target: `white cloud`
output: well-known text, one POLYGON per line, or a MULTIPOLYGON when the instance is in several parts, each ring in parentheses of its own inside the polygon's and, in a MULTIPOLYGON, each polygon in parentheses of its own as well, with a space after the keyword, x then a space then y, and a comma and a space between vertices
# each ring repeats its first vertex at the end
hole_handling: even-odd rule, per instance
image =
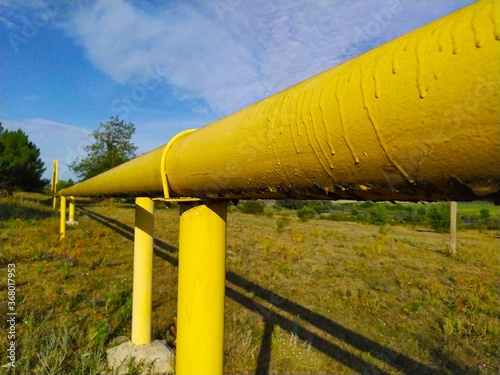
MULTIPOLYGON (((154 15, 149 14, 122 1, 98 2, 76 14, 68 27, 83 45, 90 60, 119 83, 141 78, 149 70, 160 71, 168 83, 189 93, 197 93, 205 88, 220 84, 222 76, 228 82, 256 75, 250 52, 235 42, 224 28, 218 27, 216 19, 207 18, 193 8, 172 3, 154 15)), ((220 98, 210 96, 206 98, 212 109, 219 110, 227 106, 235 106, 234 99, 230 94, 220 98)))
MULTIPOLYGON (((417 2, 398 0, 301 0, 289 1, 245 0, 164 2, 156 3, 128 2, 121 0, 97 1, 80 8, 73 15, 66 28, 82 45, 92 63, 119 83, 129 83, 146 75, 147 69, 161 71, 163 80, 186 96, 203 99, 218 116, 227 114, 332 66, 369 48, 400 35, 449 12, 458 2, 425 0, 417 2)), ((465 5, 470 0, 459 0, 465 5)))
POLYGON ((144 122, 139 125, 132 140, 134 145, 138 146, 137 155, 140 155, 144 153, 166 144, 177 134, 182 131, 189 129, 196 129, 206 125, 206 123, 202 120, 184 120, 173 119, 165 121, 144 122))

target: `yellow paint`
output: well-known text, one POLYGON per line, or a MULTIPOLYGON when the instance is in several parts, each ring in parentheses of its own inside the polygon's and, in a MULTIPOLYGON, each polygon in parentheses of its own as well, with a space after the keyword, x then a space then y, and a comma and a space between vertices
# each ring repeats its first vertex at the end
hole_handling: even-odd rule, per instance
POLYGON ((162 157, 160 163, 160 171, 162 178, 164 197, 168 200, 170 196, 167 177, 165 168, 166 166, 166 158, 171 147, 176 141, 182 137, 195 131, 195 129, 190 129, 181 132, 172 138, 169 142, 163 149, 162 157))
POLYGON ((181 203, 179 243, 178 313, 177 324, 176 374, 180 375, 193 374, 223 374, 224 305, 225 287, 225 258, 227 207, 227 202, 208 202, 207 204, 199 203, 181 203))
POLYGON ((90 179, 60 191, 60 195, 87 196, 143 196, 147 197, 152 196, 163 196, 163 185, 161 171, 162 170, 161 161, 165 146, 160 147, 90 179))
POLYGON ((379 47, 189 134, 183 134, 168 145, 168 154, 162 147, 92 179, 62 191, 62 195, 162 196, 168 184, 168 197, 196 197, 207 199, 293 198, 383 200, 500 200, 498 189, 500 182, 500 81, 499 0, 487 0, 478 2, 379 47), (364 184, 370 189, 358 189, 364 184))
POLYGON ((468 186, 483 186, 490 180, 495 187, 500 179, 500 45, 497 35, 500 12, 493 11, 500 1, 494 0, 476 3, 305 81, 205 127, 181 139, 172 146, 167 162, 166 170, 171 191, 182 196, 245 198, 323 197, 327 199, 346 198, 381 200, 499 199, 500 195, 492 189, 481 189, 481 196, 468 186), (335 186, 335 191, 327 194, 327 186, 335 186), (357 189, 361 185, 368 185, 370 189, 357 189), (358 157, 358 152, 370 158, 358 157))
POLYGON ((62 240, 65 238, 66 230, 66 197, 61 195, 60 200, 60 240, 62 240))
POLYGON ((69 216, 68 220, 71 222, 75 221, 74 220, 75 214, 75 197, 71 196, 70 196, 68 200, 69 202, 69 216))
POLYGON ((135 199, 136 204, 135 215, 134 248, 134 265, 133 288, 132 330, 132 335, 131 340, 133 345, 145 345, 151 343, 151 324, 152 302, 152 280, 153 258, 154 230, 154 203, 152 199, 139 197, 135 199))
POLYGON ((58 160, 54 160, 53 163, 53 167, 51 185, 51 190, 53 205, 53 209, 55 209, 57 204, 57 194, 58 174, 58 160))

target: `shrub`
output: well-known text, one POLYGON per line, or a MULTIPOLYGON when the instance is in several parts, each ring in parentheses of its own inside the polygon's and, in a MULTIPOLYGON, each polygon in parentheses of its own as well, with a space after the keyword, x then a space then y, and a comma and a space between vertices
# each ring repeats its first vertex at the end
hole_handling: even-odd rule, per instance
POLYGON ((480 215, 481 219, 485 220, 489 218, 490 218, 490 211, 488 209, 484 209, 484 208, 480 210, 480 215))
POLYGON ((365 201, 359 205, 361 206, 359 207, 366 209, 368 209, 374 206, 375 204, 374 202, 370 201, 365 201))
POLYGON ((295 210, 300 210, 303 206, 308 206, 315 209, 318 214, 327 212, 331 211, 333 207, 331 201, 317 200, 298 200, 289 199, 285 200, 276 200, 275 207, 292 209, 295 210))
POLYGON ((265 205, 263 202, 257 201, 246 201, 240 204, 239 203, 238 208, 241 212, 249 214, 262 214, 264 213, 265 205))
POLYGON ((426 214, 426 208, 422 206, 423 207, 419 207, 417 211, 417 214, 420 216, 425 216, 426 214))
POLYGON ((434 230, 438 232, 444 232, 449 231, 450 223, 450 207, 449 203, 439 203, 431 206, 427 212, 427 216, 429 223, 430 227, 434 230))
POLYGON ((307 206, 304 206, 297 211, 297 215, 300 220, 304 222, 309 220, 315 217, 317 213, 315 209, 311 207, 307 206))
POLYGON ((411 212, 405 212, 404 216, 402 218, 402 222, 412 224, 419 223, 421 218, 417 215, 415 215, 411 212))
POLYGON ((275 205, 280 207, 285 208, 296 210, 300 209, 300 208, 306 204, 306 201, 296 200, 291 199, 288 199, 284 200, 276 200, 275 205))
POLYGON ((361 217, 357 216, 353 216, 341 211, 335 211, 327 215, 320 217, 320 219, 334 221, 347 221, 345 222, 359 221, 361 217))
POLYGON ((387 223, 389 219, 386 207, 382 204, 374 204, 373 206, 369 208, 368 212, 370 216, 369 218, 369 222, 373 224, 382 225, 388 224, 387 223))
POLYGON ((291 220, 289 216, 283 216, 277 220, 277 229, 278 233, 282 233, 287 226, 291 223, 291 220))
POLYGON ((227 208, 227 212, 230 213, 237 211, 237 208, 233 202, 229 202, 227 208))
POLYGON ((315 200, 317 201, 308 201, 306 205, 312 208, 319 214, 328 212, 332 210, 332 203, 329 201, 315 200))

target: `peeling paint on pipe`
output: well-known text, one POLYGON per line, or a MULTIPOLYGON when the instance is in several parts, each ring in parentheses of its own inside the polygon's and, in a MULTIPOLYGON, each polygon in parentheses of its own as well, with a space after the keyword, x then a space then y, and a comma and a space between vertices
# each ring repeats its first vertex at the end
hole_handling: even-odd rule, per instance
MULTIPOLYGON (((478 199, 500 201, 500 10, 500 0, 489 0, 476 3, 322 73, 183 137, 175 141, 169 150, 165 167, 171 196, 186 196, 215 199, 284 198, 386 200, 473 200, 478 199)), ((154 195, 161 191, 161 176, 148 175, 160 169, 159 149, 88 181, 62 191, 62 195, 134 195, 138 192, 154 195)))

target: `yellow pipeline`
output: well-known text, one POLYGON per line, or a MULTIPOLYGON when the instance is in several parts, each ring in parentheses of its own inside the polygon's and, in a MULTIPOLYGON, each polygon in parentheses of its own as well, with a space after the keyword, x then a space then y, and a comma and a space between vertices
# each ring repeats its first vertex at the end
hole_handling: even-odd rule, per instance
MULTIPOLYGON (((500 200, 500 89, 500 0, 489 0, 476 3, 333 68, 179 139, 170 146, 165 167, 171 196, 188 196, 204 198, 279 198, 290 197, 328 199, 413 200, 500 200)), ((161 190, 161 177, 145 176, 150 158, 144 156, 75 187, 61 191, 62 195, 132 195, 134 191, 145 191, 144 182, 155 181, 147 187, 150 194, 161 190), (110 177, 115 181, 113 188, 109 183, 110 177)), ((157 156, 153 164, 161 162, 157 156)))
POLYGON ((161 166, 162 157, 165 145, 116 167, 86 181, 60 191, 60 195, 87 196, 141 196, 145 197, 152 196, 161 196, 163 193, 161 166))
POLYGON ((171 190, 180 195, 203 197, 288 197, 347 198, 381 200, 398 199, 421 200, 499 198, 500 166, 500 102, 499 98, 500 54, 500 1, 482 1, 401 37, 201 129, 181 139, 173 145, 167 159, 167 175, 171 190))
POLYGON ((211 202, 206 204, 198 203, 182 203, 179 227, 179 265, 178 288, 177 345, 176 360, 176 374, 180 375, 193 374, 223 374, 224 305, 225 289, 225 259, 226 237, 227 206, 226 202, 211 202))

